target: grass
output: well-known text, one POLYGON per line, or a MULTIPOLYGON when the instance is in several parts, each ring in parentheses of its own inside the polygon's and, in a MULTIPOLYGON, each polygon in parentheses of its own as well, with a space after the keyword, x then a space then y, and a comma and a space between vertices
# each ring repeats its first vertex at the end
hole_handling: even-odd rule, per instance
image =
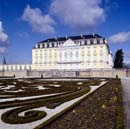
POLYGON ((79 104, 72 108, 67 112, 62 115, 60 115, 55 121, 53 120, 49 125, 49 122, 47 123, 48 125, 39 126, 37 129, 46 129, 90 129, 124 129, 125 127, 124 120, 124 116, 122 98, 122 93, 121 84, 119 79, 112 79, 112 80, 108 82, 105 86, 102 87, 97 91, 93 93, 84 100, 79 104))
POLYGON ((119 84, 118 97, 118 101, 117 114, 117 118, 116 125, 117 125, 116 129, 125 129, 125 120, 124 113, 125 115, 123 105, 122 91, 122 86, 120 85, 119 84))

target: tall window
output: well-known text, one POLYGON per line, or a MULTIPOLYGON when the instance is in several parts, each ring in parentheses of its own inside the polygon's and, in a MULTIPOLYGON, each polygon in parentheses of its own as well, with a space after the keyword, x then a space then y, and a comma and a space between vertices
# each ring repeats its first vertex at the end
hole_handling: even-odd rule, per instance
POLYGON ((76 55, 77 58, 79 56, 79 52, 77 50, 76 55))

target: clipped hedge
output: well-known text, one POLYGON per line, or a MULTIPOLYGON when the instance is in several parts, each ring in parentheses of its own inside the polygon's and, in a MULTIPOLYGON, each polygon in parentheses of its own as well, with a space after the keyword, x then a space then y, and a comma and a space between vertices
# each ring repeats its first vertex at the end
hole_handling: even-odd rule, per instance
POLYGON ((24 114, 25 116, 19 116, 19 113, 29 109, 29 107, 23 107, 19 108, 11 110, 8 111, 3 114, 2 114, 1 118, 4 122, 12 124, 22 124, 31 122, 41 119, 46 116, 46 112, 43 111, 33 110, 25 112, 25 114, 24 114))
MULTIPOLYGON (((1 102, 0 104, 0 108, 2 109, 12 107, 22 106, 21 107, 10 110, 2 114, 1 118, 4 122, 12 124, 22 124, 35 121, 41 119, 46 116, 46 112, 42 111, 34 110, 36 111, 31 110, 34 108, 37 108, 45 106, 52 109, 58 106, 63 103, 81 96, 85 94, 90 91, 90 85, 97 85, 101 82, 100 81, 99 79, 95 80, 91 79, 91 80, 82 82, 82 85, 78 85, 77 82, 78 81, 73 81, 63 82, 63 81, 56 83, 61 85, 61 87, 55 87, 45 86, 51 88, 48 90, 44 90, 38 91, 35 89, 31 89, 31 85, 36 85, 42 84, 47 85, 51 82, 45 82, 47 83, 41 82, 39 80, 39 82, 31 80, 32 82, 33 83, 19 82, 16 79, 15 82, 17 82, 16 89, 22 88, 23 87, 27 87, 26 91, 21 93, 12 93, 13 97, 28 96, 35 95, 39 95, 53 93, 68 92, 60 95, 55 95, 51 97, 42 97, 34 99, 26 100, 16 100, 8 102, 1 102), (24 116, 19 116, 19 112, 20 113, 24 111, 27 111, 24 116), (29 110, 31 111, 28 111, 29 110)), ((69 110, 80 102, 78 102, 76 103, 70 107, 69 107, 60 113, 55 116, 51 118, 53 120, 55 118, 68 110, 69 110)), ((14 84, 11 82, 15 80, 11 79, 9 80, 2 80, 2 83, 6 84, 4 85, 14 84)), ((48 123, 49 121, 45 122, 48 123)), ((4 94, 6 94, 5 92, 4 94)))

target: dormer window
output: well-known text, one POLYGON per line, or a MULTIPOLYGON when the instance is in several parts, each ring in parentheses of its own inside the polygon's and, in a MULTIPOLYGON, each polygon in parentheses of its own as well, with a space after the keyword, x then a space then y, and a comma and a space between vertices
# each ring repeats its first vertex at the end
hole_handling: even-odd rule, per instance
POLYGON ((100 44, 104 43, 103 42, 103 39, 100 39, 100 44))
POLYGON ((57 47, 57 43, 55 41, 54 46, 57 47))
POLYGON ((86 44, 85 43, 82 39, 81 44, 82 45, 86 44))
POLYGON ((50 42, 49 47, 52 47, 52 43, 51 44, 50 42))
POLYGON ((36 44, 36 48, 40 48, 40 44, 36 44))
POLYGON ((40 44, 40 48, 42 48, 42 46, 44 45, 40 44))
POLYGON ((44 45, 45 49, 47 46, 46 42, 44 45))
POLYGON ((89 45, 90 44, 90 40, 87 40, 87 44, 89 45))
POLYGON ((94 39, 94 44, 97 44, 97 39, 94 39))

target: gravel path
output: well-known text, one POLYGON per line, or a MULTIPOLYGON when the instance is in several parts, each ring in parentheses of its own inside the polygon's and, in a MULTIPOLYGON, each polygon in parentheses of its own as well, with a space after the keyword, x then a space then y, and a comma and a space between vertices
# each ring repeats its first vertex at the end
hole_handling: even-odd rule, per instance
POLYGON ((121 80, 123 88, 123 101, 125 110, 126 118, 126 129, 130 129, 130 78, 122 78, 121 80))

